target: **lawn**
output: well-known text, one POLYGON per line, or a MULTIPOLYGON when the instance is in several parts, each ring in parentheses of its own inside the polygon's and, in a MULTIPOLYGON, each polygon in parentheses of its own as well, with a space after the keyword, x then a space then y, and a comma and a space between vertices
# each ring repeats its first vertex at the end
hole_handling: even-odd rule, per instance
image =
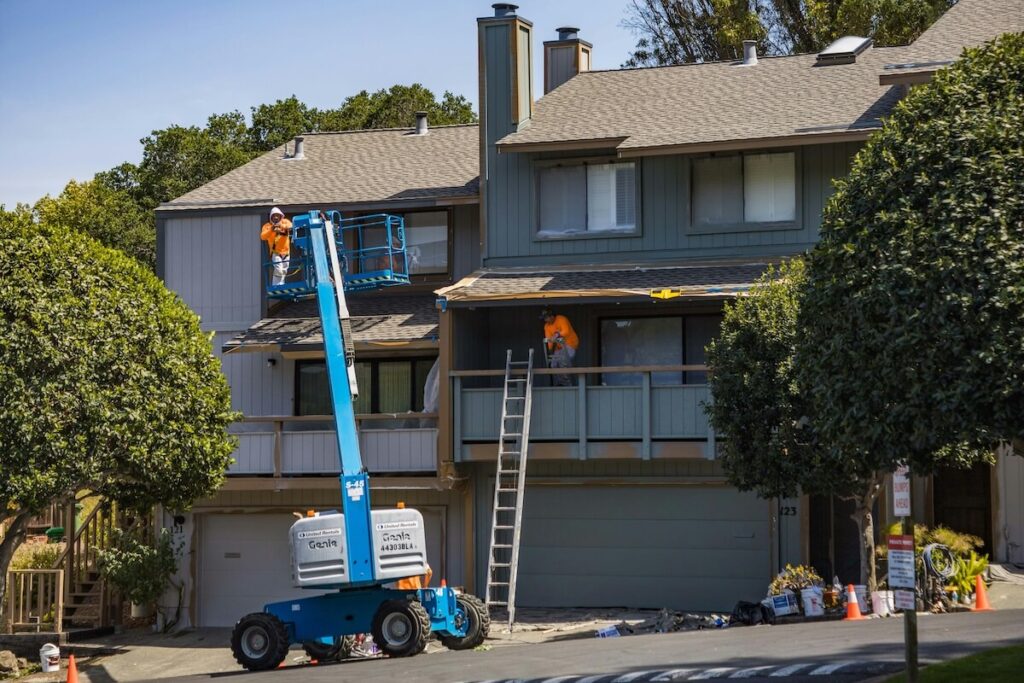
MULTIPOLYGON (((960 683, 964 681, 1003 681, 1020 680, 1024 671, 1024 644, 982 652, 960 659, 924 667, 921 671, 920 683, 960 683)), ((907 679, 901 674, 889 679, 888 683, 901 683, 907 679)))

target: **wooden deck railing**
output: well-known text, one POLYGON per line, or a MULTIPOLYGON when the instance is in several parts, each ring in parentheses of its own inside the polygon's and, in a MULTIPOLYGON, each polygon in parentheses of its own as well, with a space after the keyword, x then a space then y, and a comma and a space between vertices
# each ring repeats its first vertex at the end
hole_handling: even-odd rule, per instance
POLYGON ((25 570, 9 570, 7 577, 6 631, 10 633, 29 630, 37 632, 46 631, 62 632, 63 626, 63 617, 65 598, 65 572, 60 569, 29 569, 25 570))
POLYGON ((54 564, 54 568, 65 570, 64 597, 65 604, 72 605, 71 594, 84 592, 96 594, 96 600, 87 606, 96 608, 95 621, 97 626, 109 626, 113 596, 100 575, 98 562, 101 551, 109 548, 113 537, 113 530, 118 524, 118 510, 114 503, 101 500, 75 530, 75 506, 69 504, 65 529, 68 540, 65 549, 54 564))
MULTIPOLYGON (((703 405, 712 399, 705 379, 709 370, 706 365, 683 365, 604 366, 565 368, 535 368, 537 376, 568 375, 573 380, 570 386, 544 386, 540 380, 534 383, 531 440, 573 444, 574 457, 585 459, 591 443, 632 442, 637 444, 639 458, 653 458, 660 442, 697 442, 704 458, 715 458, 716 436, 703 410, 703 405)), ((498 379, 504 375, 504 369, 452 370, 453 424, 456 460, 462 459, 464 444, 497 442, 502 393, 498 379)), ((514 370, 517 375, 526 370, 514 370)))

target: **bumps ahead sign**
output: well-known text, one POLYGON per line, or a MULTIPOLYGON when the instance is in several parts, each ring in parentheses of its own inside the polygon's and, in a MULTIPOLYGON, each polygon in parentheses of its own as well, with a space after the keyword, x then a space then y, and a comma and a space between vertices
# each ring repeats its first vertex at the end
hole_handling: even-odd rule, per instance
POLYGON ((911 517, 910 487, 909 468, 904 465, 897 468, 892 477, 893 487, 893 514, 897 517, 911 517))

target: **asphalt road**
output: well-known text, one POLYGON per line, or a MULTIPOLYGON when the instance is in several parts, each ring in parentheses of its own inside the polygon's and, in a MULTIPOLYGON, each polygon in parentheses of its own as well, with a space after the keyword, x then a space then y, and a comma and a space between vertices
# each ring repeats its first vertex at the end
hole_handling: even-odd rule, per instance
MULTIPOLYGON (((188 683, 216 678, 243 683, 265 681, 288 683, 294 681, 433 682, 529 680, 575 683, 665 681, 739 677, 749 681, 862 680, 900 669, 903 658, 903 619, 733 628, 722 630, 599 639, 593 638, 541 644, 500 647, 484 652, 446 652, 403 659, 358 660, 330 665, 288 667, 270 672, 253 673, 243 672, 161 680, 188 683), (833 671, 821 667, 841 665, 833 671)), ((939 661, 998 646, 1024 643, 1024 610, 1005 610, 994 612, 919 617, 921 661, 939 661)))

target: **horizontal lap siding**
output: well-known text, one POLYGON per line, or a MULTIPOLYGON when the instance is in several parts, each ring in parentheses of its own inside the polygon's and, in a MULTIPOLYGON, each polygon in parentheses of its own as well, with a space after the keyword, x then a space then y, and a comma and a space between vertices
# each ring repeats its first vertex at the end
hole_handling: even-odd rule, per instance
POLYGON ((531 263, 613 262, 628 259, 645 260, 782 254, 798 251, 817 241, 822 211, 833 190, 832 178, 845 176, 860 143, 803 146, 798 152, 799 192, 801 219, 799 228, 787 230, 761 230, 716 234, 692 234, 690 214, 690 158, 682 155, 655 156, 639 160, 641 176, 641 234, 637 236, 566 240, 536 240, 534 160, 553 156, 513 153, 489 154, 494 163, 488 190, 488 265, 519 265, 531 263))

